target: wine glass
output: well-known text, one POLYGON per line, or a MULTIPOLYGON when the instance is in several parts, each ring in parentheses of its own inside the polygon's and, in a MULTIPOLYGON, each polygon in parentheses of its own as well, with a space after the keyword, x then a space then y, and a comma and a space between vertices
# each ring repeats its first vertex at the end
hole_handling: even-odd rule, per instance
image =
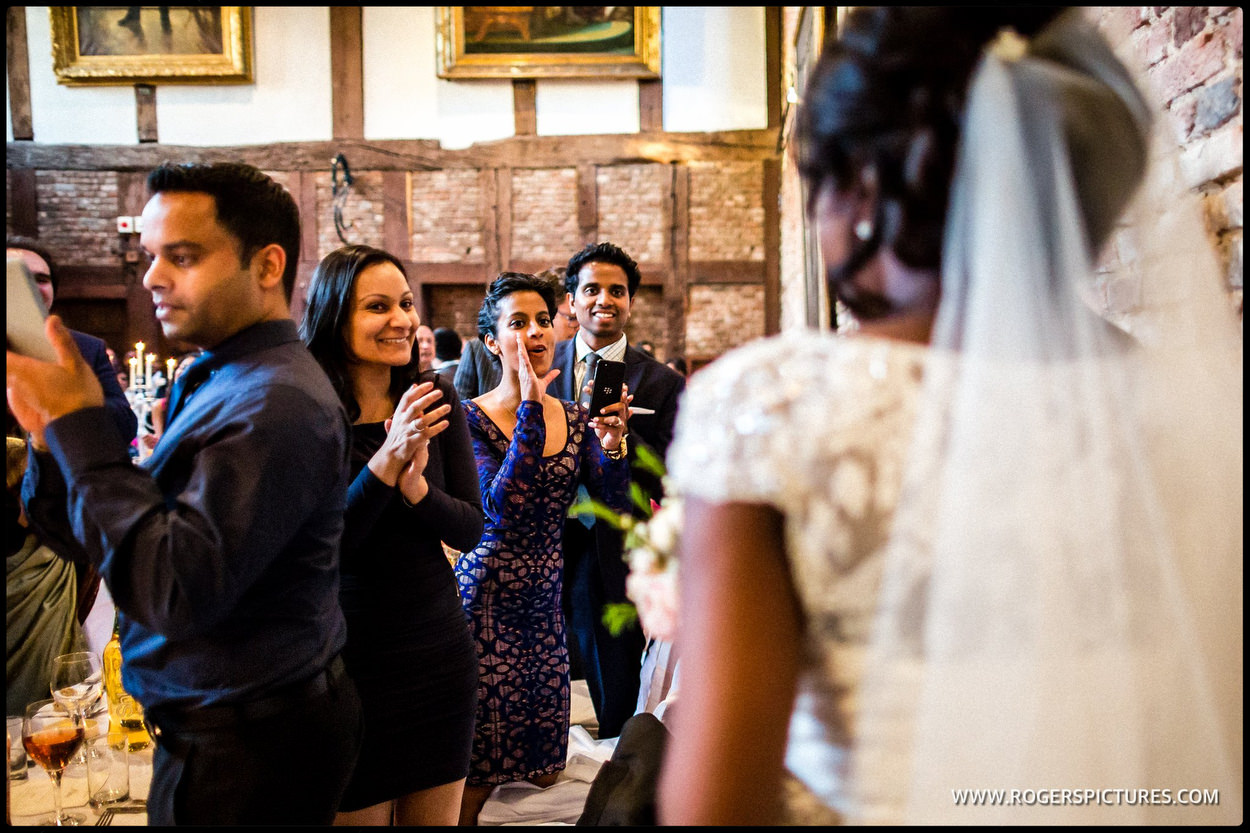
POLYGON ((53 660, 50 687, 52 698, 67 709, 77 722, 82 723, 93 706, 100 700, 103 690, 103 672, 101 660, 96 654, 88 651, 81 651, 56 656, 53 660))
POLYGON ((83 745, 84 729, 82 721, 76 718, 63 706, 55 700, 47 699, 28 704, 23 718, 22 731, 23 744, 28 754, 48 773, 54 784, 54 797, 55 815, 34 822, 39 825, 71 826, 80 825, 85 821, 85 816, 78 814, 69 814, 63 811, 61 787, 62 777, 66 766, 83 745))

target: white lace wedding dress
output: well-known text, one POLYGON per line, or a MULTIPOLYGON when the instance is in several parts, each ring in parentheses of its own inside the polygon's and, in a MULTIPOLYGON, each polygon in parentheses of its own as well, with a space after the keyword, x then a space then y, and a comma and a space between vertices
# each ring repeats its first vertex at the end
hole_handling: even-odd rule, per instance
POLYGON ((850 750, 856 738, 857 693, 882 576, 884 553, 898 499, 926 352, 922 346, 862 336, 846 337, 805 329, 753 342, 727 355, 692 377, 681 407, 675 439, 667 458, 673 485, 683 495, 711 500, 767 504, 785 515, 786 553, 806 623, 798 697, 791 721, 786 767, 802 782, 787 784, 787 820, 796 823, 825 823, 854 815, 846 792, 850 750))

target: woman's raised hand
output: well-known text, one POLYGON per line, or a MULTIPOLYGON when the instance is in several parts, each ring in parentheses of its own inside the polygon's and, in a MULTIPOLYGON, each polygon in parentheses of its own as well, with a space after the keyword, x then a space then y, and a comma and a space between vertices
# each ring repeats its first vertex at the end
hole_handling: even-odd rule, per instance
POLYGON ((589 423, 596 433, 603 448, 609 451, 616 451, 620 446, 622 438, 626 435, 629 410, 628 406, 633 397, 629 394, 628 385, 622 385, 622 389, 620 401, 604 407, 599 417, 592 418, 589 423))
POLYGON ((382 445, 368 463, 370 470, 386 485, 396 485, 402 472, 420 457, 420 467, 415 474, 420 477, 428 460, 428 441, 449 427, 446 418, 451 406, 446 404, 432 407, 443 396, 432 381, 411 386, 402 396, 393 415, 385 424, 387 436, 382 445))
POLYGON ((516 338, 518 361, 518 375, 522 400, 531 400, 541 402, 551 381, 557 377, 561 371, 557 368, 552 368, 541 380, 535 373, 521 333, 517 333, 516 338))

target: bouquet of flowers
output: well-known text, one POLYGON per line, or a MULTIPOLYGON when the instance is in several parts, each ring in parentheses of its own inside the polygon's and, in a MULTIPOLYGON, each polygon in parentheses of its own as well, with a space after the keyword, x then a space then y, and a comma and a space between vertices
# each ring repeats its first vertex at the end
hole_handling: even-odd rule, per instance
MULTIPOLYGON (((631 483, 631 499, 643 518, 615 511, 596 499, 579 500, 569 510, 569 516, 590 514, 624 532, 624 557, 630 567, 626 582, 626 594, 633 602, 605 604, 603 621, 613 636, 640 621, 646 635, 657 640, 670 641, 675 637, 678 605, 678 566, 676 547, 682 526, 682 503, 679 496, 670 493, 658 504, 635 483, 631 483)), ((647 447, 639 446, 636 451, 636 467, 662 478, 666 475, 663 463, 647 447)))

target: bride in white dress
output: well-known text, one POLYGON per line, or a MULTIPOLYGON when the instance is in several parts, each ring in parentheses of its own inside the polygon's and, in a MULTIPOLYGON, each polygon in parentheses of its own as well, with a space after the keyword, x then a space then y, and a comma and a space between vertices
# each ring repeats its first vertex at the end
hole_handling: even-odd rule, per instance
POLYGON ((851 13, 836 42, 827 47, 805 93, 795 142, 834 295, 854 314, 859 327, 848 336, 796 331, 746 345, 691 377, 668 462, 674 489, 686 499, 681 556, 683 686, 658 797, 661 823, 1191 823, 1240 821, 1242 805, 1242 349, 1207 238, 1189 196, 1161 196, 1171 175, 1150 136, 1151 112, 1128 73, 1081 11, 1015 7, 860 8, 851 13), (1131 336, 1095 314, 1089 301, 1098 253, 1110 238, 1135 232, 1143 304, 1131 336))

